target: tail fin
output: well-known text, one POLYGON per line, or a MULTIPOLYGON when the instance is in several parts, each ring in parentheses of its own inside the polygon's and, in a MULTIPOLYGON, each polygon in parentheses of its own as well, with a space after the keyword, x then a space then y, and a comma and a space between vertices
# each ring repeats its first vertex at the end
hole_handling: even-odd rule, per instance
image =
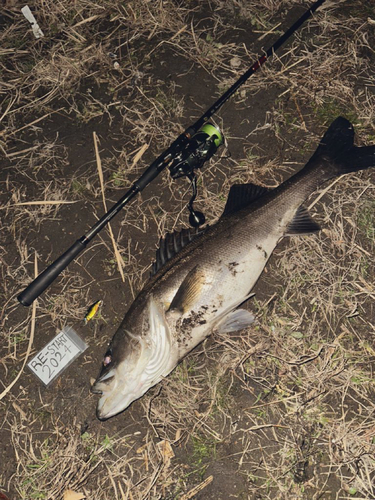
POLYGON ((316 159, 316 157, 325 157, 331 162, 334 169, 333 175, 339 175, 360 170, 366 169, 371 167, 375 167, 375 146, 359 147, 354 147, 354 132, 353 125, 346 119, 342 117, 338 117, 332 123, 324 135, 312 159, 316 159))
POLYGON ((343 173, 352 172, 369 168, 375 167, 375 146, 368 146, 366 147, 353 147, 346 156, 343 160, 343 173))

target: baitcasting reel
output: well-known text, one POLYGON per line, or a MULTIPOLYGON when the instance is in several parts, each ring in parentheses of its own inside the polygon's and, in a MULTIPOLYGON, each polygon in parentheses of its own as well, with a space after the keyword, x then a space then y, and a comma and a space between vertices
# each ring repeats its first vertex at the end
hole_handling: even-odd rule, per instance
POLYGON ((206 123, 193 135, 185 147, 172 161, 169 167, 172 178, 176 179, 184 176, 188 177, 191 182, 193 193, 191 198, 188 204, 188 208, 190 212, 189 222, 193 227, 197 227, 205 223, 205 217, 203 213, 194 210, 193 203, 197 195, 197 177, 194 169, 202 167, 204 163, 212 157, 217 150, 219 146, 223 144, 223 137, 219 129, 210 123, 206 123))

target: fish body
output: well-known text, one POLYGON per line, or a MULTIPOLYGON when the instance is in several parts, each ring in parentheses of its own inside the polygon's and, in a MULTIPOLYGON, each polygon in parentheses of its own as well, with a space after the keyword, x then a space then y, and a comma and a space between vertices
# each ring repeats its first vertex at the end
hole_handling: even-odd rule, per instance
POLYGON ((320 229, 301 205, 323 182, 341 174, 375 166, 375 146, 358 148, 353 146, 354 133, 352 125, 342 117, 335 120, 324 136, 316 151, 304 168, 274 190, 269 190, 249 184, 232 186, 224 212, 218 223, 195 234, 190 230, 184 230, 180 233, 167 236, 161 243, 152 277, 134 301, 114 336, 106 353, 101 371, 92 391, 101 394, 97 409, 97 418, 106 419, 123 410, 171 372, 182 358, 216 329, 222 332, 237 331, 251 324, 253 317, 248 311, 238 308, 249 296, 278 242, 286 235, 311 233, 320 229))

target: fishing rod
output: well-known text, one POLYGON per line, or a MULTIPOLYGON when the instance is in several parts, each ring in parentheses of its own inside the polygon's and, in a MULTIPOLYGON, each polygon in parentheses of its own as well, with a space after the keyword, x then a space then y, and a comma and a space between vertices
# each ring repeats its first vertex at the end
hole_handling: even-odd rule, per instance
POLYGON ((185 130, 146 170, 118 202, 108 210, 98 222, 85 234, 80 238, 63 254, 59 257, 23 290, 17 298, 22 305, 29 306, 86 247, 91 240, 107 225, 112 218, 116 215, 139 193, 150 183, 168 166, 173 179, 185 176, 191 181, 193 194, 187 206, 190 212, 189 223, 196 228, 205 222, 204 215, 194 209, 193 204, 197 193, 195 169, 202 167, 205 162, 211 158, 223 141, 223 137, 219 129, 210 123, 208 121, 238 89, 242 85, 280 48, 326 0, 317 0, 258 60, 254 62, 250 68, 192 125, 185 130))

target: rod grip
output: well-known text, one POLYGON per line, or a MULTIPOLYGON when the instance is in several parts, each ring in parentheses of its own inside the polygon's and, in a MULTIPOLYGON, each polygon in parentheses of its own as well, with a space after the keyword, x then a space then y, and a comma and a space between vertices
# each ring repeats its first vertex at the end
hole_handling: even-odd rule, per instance
POLYGON ((46 269, 40 274, 19 294, 17 298, 20 303, 25 306, 30 306, 35 299, 45 290, 70 263, 87 245, 80 240, 77 240, 68 250, 57 259, 46 269))

